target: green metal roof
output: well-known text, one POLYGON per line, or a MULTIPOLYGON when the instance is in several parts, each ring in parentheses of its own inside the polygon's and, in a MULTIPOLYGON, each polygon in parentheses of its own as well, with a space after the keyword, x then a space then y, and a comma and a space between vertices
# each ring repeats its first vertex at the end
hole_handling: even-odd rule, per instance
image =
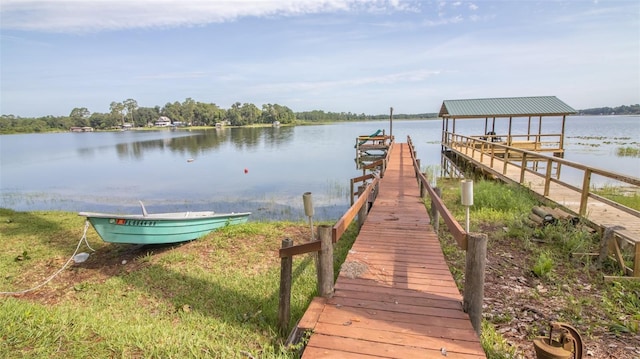
POLYGON ((439 117, 464 118, 499 117, 540 116, 557 116, 562 115, 575 114, 576 110, 566 104, 554 96, 540 96, 538 97, 491 98, 480 99, 444 100, 439 113, 439 117))

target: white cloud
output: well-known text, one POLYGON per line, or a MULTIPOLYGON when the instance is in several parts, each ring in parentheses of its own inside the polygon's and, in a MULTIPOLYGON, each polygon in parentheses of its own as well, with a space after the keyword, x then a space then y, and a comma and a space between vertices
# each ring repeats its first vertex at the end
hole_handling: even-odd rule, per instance
POLYGON ((230 1, 198 0, 173 1, 169 0, 38 0, 2 0, 1 25, 3 29, 13 29, 33 31, 62 32, 91 32, 105 30, 118 30, 134 28, 174 27, 185 26, 199 26, 207 24, 233 21, 243 17, 294 16, 311 14, 352 11, 378 12, 383 11, 415 11, 414 6, 407 0, 243 0, 230 1))

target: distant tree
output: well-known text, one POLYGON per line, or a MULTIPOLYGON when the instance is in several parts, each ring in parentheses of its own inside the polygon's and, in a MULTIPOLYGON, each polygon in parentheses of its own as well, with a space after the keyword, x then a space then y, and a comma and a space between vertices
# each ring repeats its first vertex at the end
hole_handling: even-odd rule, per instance
POLYGON ((182 105, 177 101, 172 104, 173 103, 168 103, 163 107, 161 111, 161 115, 164 116, 168 117, 172 122, 179 121, 183 122, 184 120, 182 116, 181 112, 182 105))
POLYGON ((285 124, 290 124, 295 123, 296 119, 294 112, 289 108, 287 106, 283 106, 276 104, 274 105, 277 115, 277 119, 280 123, 285 124))
POLYGON ((231 108, 227 110, 226 115, 226 120, 230 122, 231 125, 236 126, 241 126, 246 124, 243 120, 240 109, 241 107, 241 103, 239 102, 235 102, 237 103, 232 104, 231 108))
POLYGON ((240 108, 240 113, 244 124, 254 124, 258 123, 258 120, 260 116, 261 112, 259 108, 253 104, 249 103, 244 103, 240 108))
POLYGON ((89 119, 90 126, 97 129, 110 129, 118 125, 119 120, 110 114, 104 113, 96 113, 94 112, 89 119))
POLYGON ((215 123, 221 121, 224 117, 225 111, 221 109, 215 104, 210 104, 199 102, 197 102, 193 114, 193 125, 207 125, 205 126, 215 125, 215 123))
POLYGON ((585 109, 579 110, 577 114, 584 115, 625 115, 640 114, 640 104, 633 105, 624 105, 612 108, 613 107, 606 107, 585 109))
POLYGON ((180 111, 182 119, 182 121, 189 123, 193 123, 194 121, 194 113, 197 105, 196 101, 191 98, 186 98, 181 105, 180 111))
POLYGON ((71 116, 67 117, 61 116, 62 117, 47 116, 42 118, 47 124, 48 128, 52 130, 61 131, 69 131, 70 127, 75 126, 74 122, 71 118, 71 116))
POLYGON ((136 126, 145 126, 149 124, 153 124, 160 116, 160 108, 156 106, 156 107, 152 108, 146 107, 139 107, 135 112, 136 126))
POLYGON ((276 121, 280 122, 282 124, 287 124, 294 123, 296 118, 292 110, 287 107, 276 104, 266 104, 262 106, 261 123, 272 123, 276 121))
POLYGON ((277 120, 277 114, 275 109, 273 105, 271 104, 263 104, 262 107, 262 112, 260 118, 260 123, 272 123, 277 120))
POLYGON ((127 99, 122 103, 127 112, 128 117, 129 116, 131 124, 135 124, 134 117, 134 113, 138 106, 137 102, 133 99, 127 99))
POLYGON ((90 113, 88 109, 84 107, 80 108, 74 108, 71 112, 69 116, 74 126, 84 127, 85 126, 89 126, 89 119, 90 113))
POLYGON ((115 102, 111 102, 110 107, 111 115, 119 120, 121 120, 123 126, 125 123, 124 110, 125 108, 124 104, 120 102, 117 102, 113 101, 115 102))

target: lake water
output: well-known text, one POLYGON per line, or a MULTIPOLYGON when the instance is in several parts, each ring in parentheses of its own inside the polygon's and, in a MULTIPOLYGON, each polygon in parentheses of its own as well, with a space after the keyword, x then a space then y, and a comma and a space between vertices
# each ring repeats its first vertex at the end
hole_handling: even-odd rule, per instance
MULTIPOLYGON (((334 220, 340 217, 349 206, 349 179, 361 175, 354 162, 356 137, 384 129, 389 133, 389 121, 376 121, 311 126, 252 128, 231 128, 200 130, 176 130, 8 135, 0 136, 0 207, 23 211, 34 210, 97 211, 140 213, 137 201, 142 200, 150 212, 213 210, 218 212, 251 211, 253 220, 287 219, 300 220, 305 218, 302 206, 302 193, 312 192, 316 215, 314 220, 334 220)), ((633 176, 640 177, 640 160, 636 157, 620 157, 615 154, 618 147, 640 147, 640 116, 624 116, 582 117, 574 116, 567 119, 566 128, 565 159, 633 176)), ((437 120, 397 121, 393 121, 393 132, 397 142, 405 142, 407 135, 411 135, 423 167, 440 165, 441 122, 437 120)), ((484 120, 458 120, 456 133, 479 134, 484 127, 484 120)))

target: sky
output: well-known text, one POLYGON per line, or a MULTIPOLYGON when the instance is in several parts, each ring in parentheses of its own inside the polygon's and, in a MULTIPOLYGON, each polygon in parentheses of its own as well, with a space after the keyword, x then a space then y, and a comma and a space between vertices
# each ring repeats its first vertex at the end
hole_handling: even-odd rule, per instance
POLYGON ((67 116, 75 108, 86 108, 91 112, 109 113, 109 103, 135 99, 140 107, 160 106, 189 98, 229 109, 233 103, 280 104, 298 112, 316 110, 374 115, 393 112, 408 114, 438 112, 443 100, 527 96, 556 96, 575 109, 636 104, 640 102, 640 1, 572 0, 509 1, 321 0, 0 0, 0 114, 24 117, 67 116))

